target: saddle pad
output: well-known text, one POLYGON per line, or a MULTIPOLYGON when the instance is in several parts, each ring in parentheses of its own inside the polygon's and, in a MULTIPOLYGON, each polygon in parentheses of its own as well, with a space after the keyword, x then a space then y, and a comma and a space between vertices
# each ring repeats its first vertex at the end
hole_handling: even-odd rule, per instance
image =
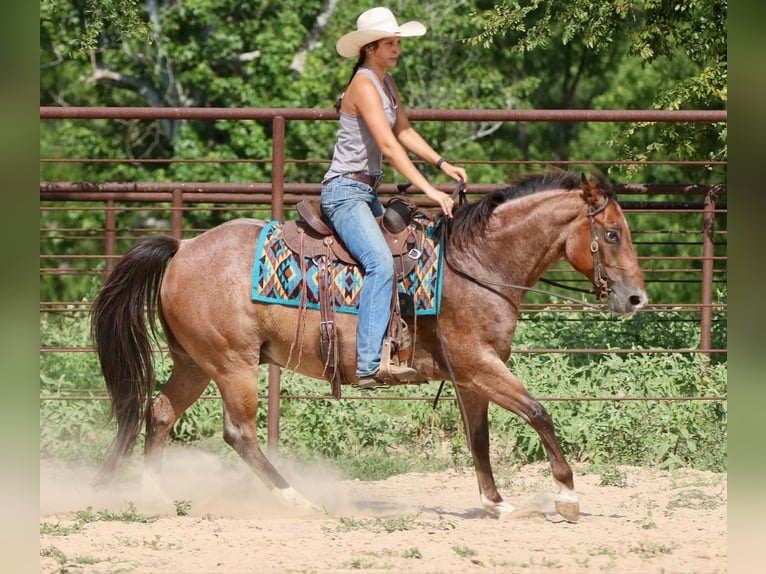
MULTIPOLYGON (((305 283, 307 288, 305 303, 307 308, 319 309, 318 265, 310 258, 305 258, 301 263, 299 255, 288 248, 282 238, 283 222, 272 221, 265 226, 260 235, 254 259, 251 300, 255 302, 274 303, 297 307, 301 304, 303 281, 302 267, 306 274, 305 283)), ((436 315, 439 311, 441 295, 442 267, 440 263, 441 247, 435 240, 439 225, 416 213, 415 217, 425 228, 422 252, 417 265, 398 284, 399 291, 410 295, 413 299, 416 315, 436 315)), ((359 301, 364 275, 360 266, 343 264, 337 260, 327 264, 330 285, 328 290, 330 301, 337 312, 358 314, 359 301)))

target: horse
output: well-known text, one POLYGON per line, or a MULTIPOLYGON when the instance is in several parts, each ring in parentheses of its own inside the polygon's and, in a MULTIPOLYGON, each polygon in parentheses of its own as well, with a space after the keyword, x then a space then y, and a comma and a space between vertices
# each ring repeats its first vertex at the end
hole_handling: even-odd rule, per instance
MULTIPOLYGON (((292 369, 317 380, 327 379, 327 368, 320 351, 320 311, 251 301, 251 270, 259 235, 268 221, 242 218, 226 222, 182 241, 162 234, 148 237, 133 245, 108 275, 92 306, 92 336, 110 398, 110 415, 116 419, 117 430, 112 449, 100 471, 99 482, 107 482, 131 454, 141 430, 145 426, 144 475, 158 476, 165 442, 177 418, 197 400, 212 379, 219 390, 223 405, 224 441, 233 448, 271 492, 287 503, 317 510, 316 505, 296 491, 263 453, 256 436, 259 364, 288 365, 296 333, 302 331, 300 364, 292 369), (159 318, 173 367, 165 386, 156 394, 151 340, 157 340, 159 318)), ((574 486, 573 473, 556 436, 551 416, 507 367, 522 299, 553 263, 564 260, 588 279, 602 300, 601 308, 629 317, 648 302, 647 295, 626 219, 611 187, 601 173, 581 174, 554 169, 520 179, 479 199, 458 205, 445 227, 441 308, 437 315, 417 318, 412 364, 422 382, 442 379, 453 383, 475 469, 481 503, 488 514, 499 518, 516 510, 497 490, 489 457, 488 406, 491 402, 516 414, 537 431, 550 462, 557 513, 572 522, 579 519, 579 498, 574 486)), ((356 316, 350 313, 336 316, 340 360, 346 373, 354 373, 356 316)), ((412 330, 412 317, 405 319, 412 330)))

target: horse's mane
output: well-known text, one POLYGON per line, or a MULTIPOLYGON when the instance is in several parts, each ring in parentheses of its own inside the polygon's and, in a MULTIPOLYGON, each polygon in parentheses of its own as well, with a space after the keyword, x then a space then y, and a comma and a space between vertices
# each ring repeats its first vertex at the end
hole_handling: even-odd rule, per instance
MULTIPOLYGON (((555 189, 577 190, 581 189, 581 175, 570 171, 555 169, 550 169, 541 173, 524 176, 512 181, 508 187, 493 191, 477 201, 457 208, 451 222, 451 233, 455 236, 465 236, 470 233, 480 232, 484 229, 494 210, 500 205, 508 201, 541 191, 555 189)), ((591 174, 591 178, 609 197, 614 195, 603 174, 594 170, 591 174)))

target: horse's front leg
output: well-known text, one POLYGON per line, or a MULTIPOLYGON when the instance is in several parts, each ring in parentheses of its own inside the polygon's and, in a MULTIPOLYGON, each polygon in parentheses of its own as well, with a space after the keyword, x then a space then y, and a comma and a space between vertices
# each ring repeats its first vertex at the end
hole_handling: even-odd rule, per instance
POLYGON ((557 485, 558 491, 554 498, 556 510, 561 516, 570 521, 579 521, 579 498, 574 489, 573 473, 566 459, 556 436, 552 420, 549 414, 541 404, 524 389, 524 401, 525 407, 520 414, 536 430, 542 441, 549 458, 554 481, 557 485))
POLYGON ((532 396, 518 379, 509 371, 499 358, 491 373, 483 374, 474 387, 478 394, 487 398, 499 406, 511 411, 518 415, 531 425, 538 434, 549 457, 553 479, 559 489, 554 498, 556 509, 566 520, 575 521, 579 519, 579 498, 575 492, 572 469, 566 460, 555 433, 551 417, 542 405, 532 396))
POLYGON ((468 445, 473 457, 482 505, 489 513, 500 516, 509 514, 516 509, 513 505, 503 500, 496 487, 490 463, 489 446, 488 407, 489 401, 475 392, 462 388, 456 387, 456 392, 466 434, 468 445))

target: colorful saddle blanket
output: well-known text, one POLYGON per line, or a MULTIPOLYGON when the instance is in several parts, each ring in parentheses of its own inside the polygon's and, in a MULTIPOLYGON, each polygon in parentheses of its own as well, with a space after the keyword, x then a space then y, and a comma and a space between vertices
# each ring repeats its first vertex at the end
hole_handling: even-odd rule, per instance
MULTIPOLYGON (((302 304, 302 288, 306 285, 305 304, 307 308, 320 309, 318 264, 311 258, 305 256, 302 262, 299 255, 287 246, 282 236, 283 222, 273 221, 264 228, 260 235, 254 261, 251 299, 256 302, 275 303, 297 307, 302 304)), ((398 291, 412 297, 415 314, 420 315, 435 315, 439 312, 442 282, 441 246, 436 240, 440 224, 416 213, 413 218, 424 227, 423 242, 418 263, 398 284, 398 291)), ((345 264, 339 261, 328 262, 329 292, 330 302, 337 312, 358 313, 359 299, 364 278, 364 273, 360 266, 345 264)))

